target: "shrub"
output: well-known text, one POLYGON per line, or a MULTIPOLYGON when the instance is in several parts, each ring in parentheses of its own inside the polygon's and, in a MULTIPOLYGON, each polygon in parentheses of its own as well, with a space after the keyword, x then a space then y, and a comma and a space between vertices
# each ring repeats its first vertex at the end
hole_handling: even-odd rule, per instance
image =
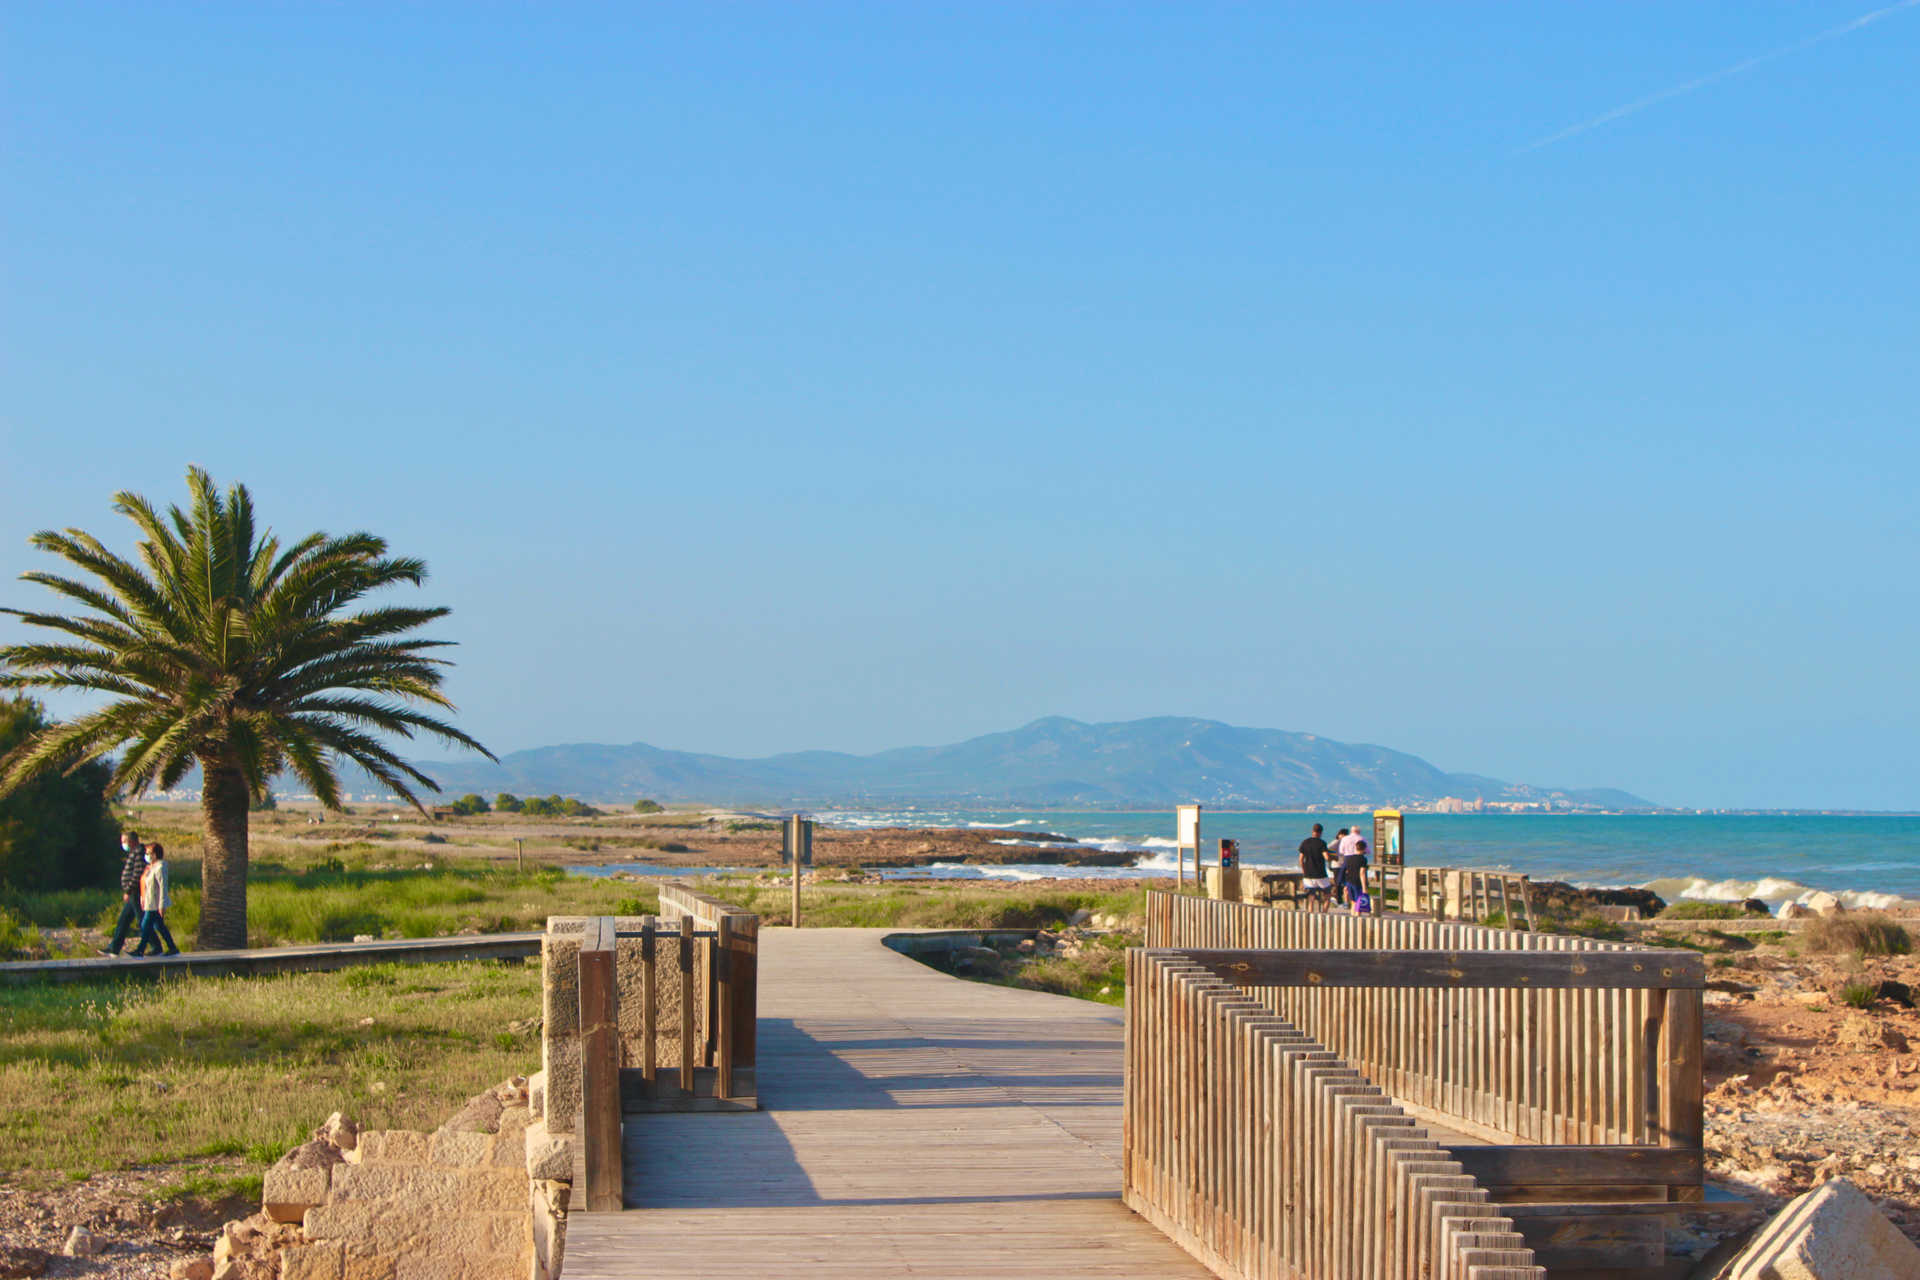
MULTIPOLYGON (((111 769, 106 763, 95 761, 43 774, 0 798, 0 887, 26 892, 115 885, 122 855, 118 848, 118 831, 105 795, 111 769)), ((22 697, 0 698, 0 754, 1 758, 52 723, 39 701, 22 697)))
POLYGON ((1839 997, 1844 1004, 1857 1009, 1864 1009, 1872 1002, 1876 989, 1871 985, 1856 980, 1848 982, 1840 988, 1839 997))
POLYGON ((1815 917, 1799 930, 1799 941, 1809 950, 1825 952, 1853 952, 1863 955, 1905 955, 1912 951, 1911 935, 1899 922, 1881 913, 1861 913, 1815 917))
POLYGON ((1740 903, 1684 901, 1671 904, 1661 912, 1659 918, 1663 920, 1721 920, 1746 918, 1750 914, 1740 903))
POLYGON ((635 812, 641 814, 654 814, 664 812, 664 807, 651 799, 642 798, 636 801, 633 807, 635 812))
POLYGON ((468 793, 452 803, 449 810, 456 816, 478 816, 490 812, 491 807, 481 795, 468 793))

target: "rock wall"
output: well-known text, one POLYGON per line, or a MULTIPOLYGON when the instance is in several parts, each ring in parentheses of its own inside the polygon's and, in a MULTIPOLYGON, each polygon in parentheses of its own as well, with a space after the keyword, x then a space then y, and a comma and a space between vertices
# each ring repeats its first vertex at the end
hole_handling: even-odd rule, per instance
POLYGON ((226 1226, 207 1274, 225 1280, 460 1280, 553 1280, 559 1274, 573 1171, 573 1143, 550 1133, 535 1106, 544 1099, 543 1080, 512 1079, 474 1098, 436 1132, 381 1130, 361 1132, 338 1116, 270 1169, 263 1180, 263 1214, 226 1226))

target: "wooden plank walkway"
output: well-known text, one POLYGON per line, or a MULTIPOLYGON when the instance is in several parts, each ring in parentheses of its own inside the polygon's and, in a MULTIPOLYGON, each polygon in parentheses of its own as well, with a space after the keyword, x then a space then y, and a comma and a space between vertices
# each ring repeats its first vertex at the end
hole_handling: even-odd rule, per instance
POLYGON ((539 956, 542 933, 524 932, 349 943, 330 943, 241 950, 183 952, 177 956, 109 957, 0 963, 0 982, 17 985, 138 977, 198 977, 320 971, 380 963, 422 963, 539 956))
POLYGON ((638 1280, 642 1277, 888 1276, 1202 1277, 1209 1272, 1119 1201, 1123 1023, 1119 1011, 1081 1001, 951 979, 883 946, 887 930, 767 929, 760 936, 759 1113, 630 1115, 626 1123, 627 1212, 572 1215, 563 1270, 566 1280, 638 1280))

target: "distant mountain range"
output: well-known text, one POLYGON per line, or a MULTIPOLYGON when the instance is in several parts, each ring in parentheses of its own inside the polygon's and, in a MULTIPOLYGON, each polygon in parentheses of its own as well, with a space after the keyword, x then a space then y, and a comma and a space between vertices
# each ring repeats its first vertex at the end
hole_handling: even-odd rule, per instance
POLYGON ((573 795, 587 800, 629 802, 637 797, 722 804, 824 808, 928 804, 967 808, 1151 808, 1195 801, 1214 807, 1275 808, 1424 802, 1450 796, 1491 801, 1551 801, 1572 809, 1652 809, 1652 802, 1615 789, 1557 789, 1441 770, 1419 757, 1378 746, 1344 743, 1306 733, 1236 727, 1208 720, 1172 716, 1098 725, 1052 716, 1019 728, 946 746, 901 748, 864 756, 813 750, 749 760, 668 750, 641 743, 627 745, 569 744, 518 751, 493 762, 417 762, 452 797, 465 792, 573 795))

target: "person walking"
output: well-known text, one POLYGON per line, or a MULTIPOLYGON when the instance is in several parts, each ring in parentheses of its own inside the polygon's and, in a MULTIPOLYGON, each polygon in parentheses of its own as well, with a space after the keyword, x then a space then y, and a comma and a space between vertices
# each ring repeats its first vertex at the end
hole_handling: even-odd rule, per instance
POLYGON ((1360 914, 1370 911, 1371 903, 1366 882, 1366 870, 1369 864, 1367 842, 1363 839, 1355 838, 1350 851, 1341 857, 1339 872, 1346 891, 1347 899, 1360 914))
POLYGON ((160 954, 163 941, 166 955, 179 955, 179 950, 164 920, 164 913, 170 905, 170 889, 163 845, 155 843, 146 847, 147 867, 141 878, 141 898, 143 911, 140 942, 132 954, 137 957, 147 955, 150 943, 154 954, 160 954))
POLYGON ((1311 910, 1326 911, 1332 882, 1328 875, 1327 862, 1328 846, 1322 835, 1323 824, 1314 823, 1311 835, 1300 843, 1298 850, 1302 878, 1301 886, 1311 910))
POLYGON ((120 876, 120 885, 123 895, 123 904, 108 946, 100 949, 103 955, 114 957, 120 956, 127 937, 141 919, 141 902, 140 885, 146 862, 143 848, 135 831, 129 830, 122 833, 121 842, 124 858, 120 876))

